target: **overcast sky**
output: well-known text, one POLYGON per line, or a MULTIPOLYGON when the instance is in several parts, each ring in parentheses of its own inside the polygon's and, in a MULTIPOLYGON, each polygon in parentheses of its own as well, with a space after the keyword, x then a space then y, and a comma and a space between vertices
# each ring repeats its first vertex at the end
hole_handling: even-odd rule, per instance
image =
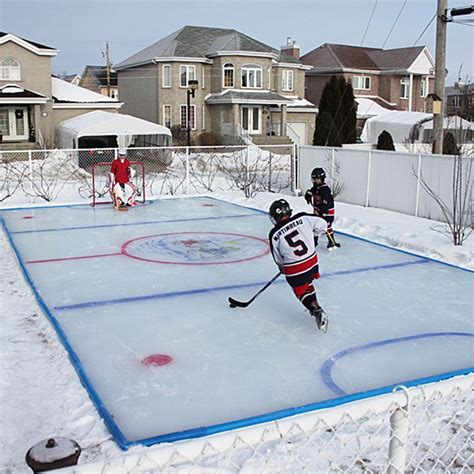
MULTIPOLYGON (((233 28, 277 49, 285 43, 288 36, 297 41, 303 55, 326 42, 364 46, 390 48, 426 45, 435 57, 435 19, 430 23, 436 11, 437 0, 204 0, 0 0, 0 31, 10 32, 22 37, 57 48, 61 51, 53 61, 53 73, 81 73, 86 65, 104 65, 105 43, 109 41, 111 62, 117 63, 186 25, 233 28), (424 34, 418 38, 429 24, 424 34)), ((462 66, 461 77, 474 79, 474 15, 456 17, 465 24, 449 23, 447 37, 447 86, 454 83, 462 66)), ((471 5, 471 0, 448 0, 449 8, 471 5)))

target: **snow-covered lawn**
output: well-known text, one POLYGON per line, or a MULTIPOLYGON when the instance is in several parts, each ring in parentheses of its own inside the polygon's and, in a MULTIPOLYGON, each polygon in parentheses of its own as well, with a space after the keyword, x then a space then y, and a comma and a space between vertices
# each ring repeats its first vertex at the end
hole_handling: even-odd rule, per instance
MULTIPOLYGON (((63 436, 75 439, 82 447, 81 463, 120 455, 120 451, 100 418, 68 359, 67 353, 58 340, 55 332, 43 314, 21 272, 3 230, 0 234, 1 283, 0 292, 1 326, 0 331, 0 473, 31 473, 24 460, 27 450, 37 442, 48 437, 63 436)), ((446 236, 431 229, 435 222, 387 211, 337 203, 335 230, 369 239, 469 269, 474 269, 473 250, 474 236, 470 237, 462 247, 454 247, 446 236)), ((217 197, 253 207, 267 210, 271 202, 280 197, 287 198, 294 210, 309 210, 302 197, 290 197, 267 193, 258 194, 255 199, 246 200, 240 192, 212 194, 217 197)))

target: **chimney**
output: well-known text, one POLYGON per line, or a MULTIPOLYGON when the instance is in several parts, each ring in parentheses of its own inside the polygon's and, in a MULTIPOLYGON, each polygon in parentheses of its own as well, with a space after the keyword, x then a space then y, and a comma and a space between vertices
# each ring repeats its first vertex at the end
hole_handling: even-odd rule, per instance
POLYGON ((281 51, 293 57, 294 59, 299 60, 300 58, 300 47, 291 37, 287 37, 287 44, 281 47, 281 51))

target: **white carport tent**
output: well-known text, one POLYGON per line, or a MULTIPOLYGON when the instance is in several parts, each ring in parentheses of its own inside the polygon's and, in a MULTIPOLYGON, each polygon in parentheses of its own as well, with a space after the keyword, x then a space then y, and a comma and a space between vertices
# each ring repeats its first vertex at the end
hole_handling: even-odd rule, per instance
POLYGON ((78 144, 79 138, 84 137, 111 136, 117 136, 118 145, 127 147, 131 144, 135 137, 143 135, 156 135, 161 136, 161 144, 166 145, 170 143, 171 135, 171 131, 166 127, 141 119, 125 114, 113 113, 102 111, 93 111, 61 122, 57 127, 57 135, 60 148, 67 149, 77 148, 78 144))
POLYGON ((409 139, 410 133, 414 126, 419 125, 423 122, 428 121, 433 118, 432 114, 417 112, 392 111, 387 113, 370 118, 366 120, 361 136, 362 141, 368 143, 377 143, 378 137, 384 130, 390 133, 393 139, 394 143, 403 143, 409 139))

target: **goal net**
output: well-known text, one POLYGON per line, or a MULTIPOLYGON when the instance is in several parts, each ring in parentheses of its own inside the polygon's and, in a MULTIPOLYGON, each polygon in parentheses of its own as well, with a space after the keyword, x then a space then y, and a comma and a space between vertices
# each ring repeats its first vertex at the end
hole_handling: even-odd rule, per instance
MULTIPOLYGON (((110 190, 110 182, 111 162, 101 162, 93 164, 92 168, 92 206, 95 206, 99 204, 113 204, 113 199, 110 190)), ((136 202, 145 203, 145 170, 144 163, 139 161, 131 161, 130 163, 131 173, 130 182, 136 189, 136 202)))

